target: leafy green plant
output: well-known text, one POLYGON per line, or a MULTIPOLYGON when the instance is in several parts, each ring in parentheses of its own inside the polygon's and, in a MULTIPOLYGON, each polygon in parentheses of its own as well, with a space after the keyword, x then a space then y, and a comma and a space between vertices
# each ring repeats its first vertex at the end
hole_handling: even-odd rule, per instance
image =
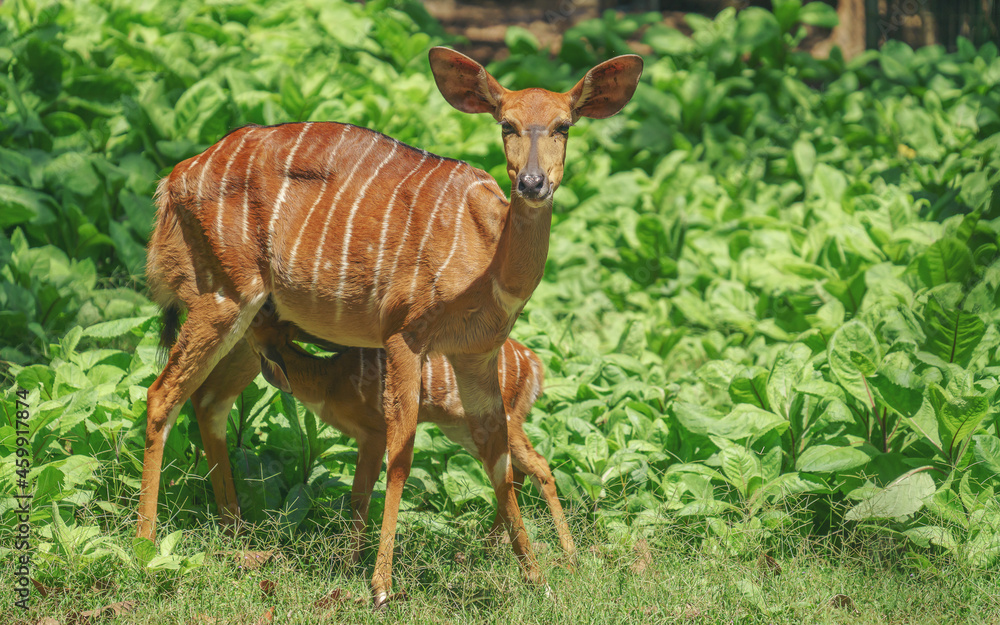
POLYGON ((183 531, 178 530, 161 538, 158 550, 151 540, 144 538, 134 538, 132 546, 132 555, 140 568, 159 578, 186 575, 202 565, 205 555, 203 551, 190 556, 181 556, 174 553, 182 537, 183 531))

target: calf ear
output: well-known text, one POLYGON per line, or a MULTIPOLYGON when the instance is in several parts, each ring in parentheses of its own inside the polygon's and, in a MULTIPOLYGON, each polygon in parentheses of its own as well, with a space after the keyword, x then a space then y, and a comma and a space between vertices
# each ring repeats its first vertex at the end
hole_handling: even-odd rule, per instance
POLYGON ((500 102, 506 90, 478 63, 469 57, 448 48, 434 46, 429 53, 429 61, 437 86, 444 97, 454 108, 467 113, 489 113, 496 118, 499 113, 500 102))
POLYGON ((632 98, 642 72, 643 62, 639 55, 622 55, 604 62, 591 69, 568 93, 571 99, 574 121, 580 117, 587 117, 597 119, 607 118, 619 112, 632 98))
POLYGON ((278 350, 272 346, 267 346, 265 349, 266 355, 261 353, 260 358, 261 371, 266 381, 283 391, 293 394, 290 384, 287 377, 287 372, 285 364, 278 350))

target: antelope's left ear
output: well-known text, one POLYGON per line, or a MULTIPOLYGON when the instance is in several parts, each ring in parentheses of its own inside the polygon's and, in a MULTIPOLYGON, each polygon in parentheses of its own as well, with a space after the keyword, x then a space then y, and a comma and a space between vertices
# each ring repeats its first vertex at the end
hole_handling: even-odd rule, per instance
POLYGON ((438 88, 447 101, 458 110, 468 113, 490 113, 497 119, 502 98, 506 90, 476 61, 456 51, 442 47, 433 47, 429 53, 429 62, 438 88))
POLYGON ((619 56, 604 62, 591 69, 569 93, 571 99, 574 121, 580 117, 599 119, 607 118, 619 112, 632 98, 642 72, 643 62, 640 56, 631 54, 619 56))

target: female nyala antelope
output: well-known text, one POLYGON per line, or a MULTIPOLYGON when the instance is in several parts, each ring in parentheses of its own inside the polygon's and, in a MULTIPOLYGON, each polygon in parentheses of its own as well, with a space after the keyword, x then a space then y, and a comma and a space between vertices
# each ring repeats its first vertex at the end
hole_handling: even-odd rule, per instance
POLYGON ((374 131, 338 123, 300 123, 237 129, 201 154, 179 164, 158 186, 156 224, 148 247, 147 276, 153 294, 165 309, 167 328, 176 326, 182 306, 188 313, 164 369, 148 391, 148 418, 138 526, 138 536, 153 538, 164 441, 184 401, 193 395, 212 413, 200 424, 210 468, 228 464, 220 396, 233 397, 237 393, 215 386, 199 389, 225 356, 228 369, 213 379, 232 378, 234 372, 250 376, 230 388, 242 388, 253 376, 237 354, 229 354, 269 296, 281 317, 320 339, 351 346, 386 349, 384 407, 388 456, 385 510, 372 587, 376 607, 388 600, 394 539, 402 487, 408 475, 417 420, 422 363, 427 354, 442 354, 453 367, 469 429, 495 490, 501 520, 527 580, 543 582, 517 507, 508 447, 507 422, 498 379, 498 355, 517 317, 541 278, 547 254, 553 195, 562 178, 568 128, 581 117, 604 118, 619 112, 634 93, 643 65, 638 55, 620 56, 598 65, 566 94, 537 89, 507 91, 476 62, 450 49, 431 49, 430 65, 441 94, 456 108, 467 113, 491 113, 501 127, 512 191, 509 203, 490 176, 463 163, 411 148, 374 131))
MULTIPOLYGON (((246 339, 260 358, 261 371, 270 383, 295 396, 326 423, 358 441, 358 457, 352 490, 352 512, 354 531, 353 562, 359 559, 372 491, 379 475, 386 450, 386 422, 383 416, 382 386, 385 363, 385 350, 370 348, 352 348, 331 357, 316 357, 291 342, 296 336, 296 326, 259 314, 246 339)), ((519 491, 525 476, 529 476, 548 504, 562 547, 571 564, 575 559, 575 547, 557 494, 553 476, 547 462, 532 446, 523 428, 527 416, 542 390, 544 376, 542 363, 533 351, 510 338, 500 348, 498 359, 500 387, 508 417, 507 426, 515 492, 519 491)), ((455 373, 446 357, 428 355, 423 361, 421 397, 417 421, 435 423, 442 432, 478 459, 479 451, 472 439, 457 387, 455 373)), ((500 531, 502 520, 498 509, 490 534, 500 531)))

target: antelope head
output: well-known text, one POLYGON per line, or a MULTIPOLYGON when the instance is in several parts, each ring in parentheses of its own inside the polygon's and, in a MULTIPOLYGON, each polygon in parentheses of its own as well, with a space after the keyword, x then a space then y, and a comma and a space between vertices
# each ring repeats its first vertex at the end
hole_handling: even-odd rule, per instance
POLYGON ((447 101, 458 110, 469 113, 490 113, 501 127, 507 164, 507 171, 512 183, 512 199, 516 196, 531 205, 540 205, 551 201, 552 195, 562 180, 569 128, 581 117, 600 119, 612 116, 621 110, 631 98, 636 88, 643 66, 641 57, 634 55, 618 56, 594 67, 568 92, 558 93, 536 88, 514 91, 503 88, 478 62, 449 48, 435 47, 429 53, 430 63, 438 88, 447 101))

